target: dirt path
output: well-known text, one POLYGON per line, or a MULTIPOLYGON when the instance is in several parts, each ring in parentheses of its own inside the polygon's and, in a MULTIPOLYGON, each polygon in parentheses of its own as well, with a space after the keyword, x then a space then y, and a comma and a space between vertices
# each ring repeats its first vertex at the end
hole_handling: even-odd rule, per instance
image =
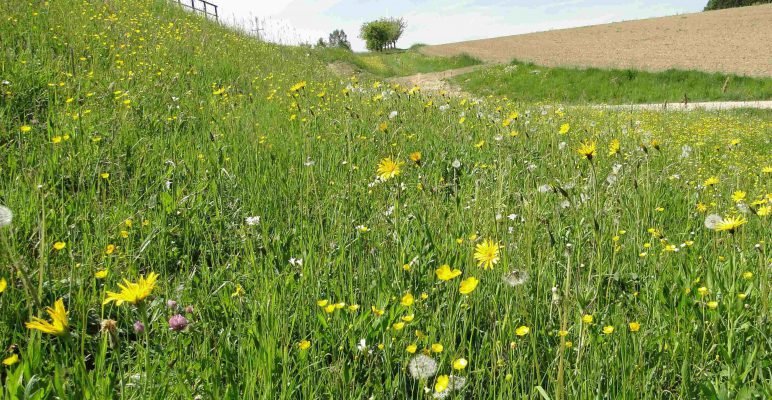
POLYGON ((765 109, 772 109, 772 101, 716 101, 714 102, 696 102, 684 104, 685 103, 668 103, 658 104, 654 103, 644 104, 614 105, 593 105, 592 108, 600 108, 614 110, 631 110, 676 111, 709 110, 721 110, 742 108, 765 109))
POLYGON ((472 97, 470 94, 463 91, 455 85, 453 85, 446 80, 455 76, 471 72, 484 67, 490 66, 492 64, 482 64, 467 67, 442 71, 429 73, 417 74, 403 77, 389 78, 388 82, 397 83, 405 87, 419 86, 423 91, 438 92, 444 91, 451 95, 472 97))

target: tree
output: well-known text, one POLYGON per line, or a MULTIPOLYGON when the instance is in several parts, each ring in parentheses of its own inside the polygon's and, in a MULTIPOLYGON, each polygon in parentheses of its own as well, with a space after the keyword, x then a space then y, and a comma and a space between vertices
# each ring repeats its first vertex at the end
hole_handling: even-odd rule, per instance
POLYGON ((361 28, 360 32, 360 36, 366 43, 367 50, 376 51, 381 51, 385 48, 395 48, 397 42, 404 32, 407 23, 401 18, 382 18, 377 20, 364 23, 361 28))
POLYGON ((322 48, 327 47, 327 43, 325 42, 323 38, 320 37, 317 42, 316 45, 317 48, 322 48))
POLYGON ((772 3, 772 0, 709 0, 707 4, 704 9, 705 11, 722 9, 755 5, 760 4, 772 3))
POLYGON ((342 30, 336 28, 329 36, 328 45, 331 47, 335 47, 344 49, 351 50, 351 45, 347 38, 346 33, 342 30))

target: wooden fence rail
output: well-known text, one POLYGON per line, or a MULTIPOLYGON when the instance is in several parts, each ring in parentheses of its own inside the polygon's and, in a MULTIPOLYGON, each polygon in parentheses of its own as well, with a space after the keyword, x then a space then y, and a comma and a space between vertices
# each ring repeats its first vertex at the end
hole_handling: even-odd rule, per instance
POLYGON ((190 9, 194 12, 199 13, 203 15, 208 18, 213 17, 214 19, 219 21, 218 9, 217 5, 204 0, 172 0, 182 7, 190 9))

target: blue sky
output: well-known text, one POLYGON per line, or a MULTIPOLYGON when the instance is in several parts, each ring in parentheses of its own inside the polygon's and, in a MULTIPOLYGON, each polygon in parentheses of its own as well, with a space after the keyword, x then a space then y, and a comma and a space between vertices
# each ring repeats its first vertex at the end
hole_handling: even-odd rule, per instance
POLYGON ((408 27, 398 47, 407 47, 415 43, 437 44, 604 23, 701 11, 707 0, 651 0, 647 1, 569 0, 537 1, 515 0, 272 0, 208 0, 219 5, 222 17, 230 23, 252 28, 254 19, 258 18, 264 37, 270 40, 290 44, 301 42, 314 42, 321 36, 326 37, 334 29, 344 29, 355 50, 364 50, 364 43, 357 38, 359 27, 363 22, 385 16, 406 18, 408 27))

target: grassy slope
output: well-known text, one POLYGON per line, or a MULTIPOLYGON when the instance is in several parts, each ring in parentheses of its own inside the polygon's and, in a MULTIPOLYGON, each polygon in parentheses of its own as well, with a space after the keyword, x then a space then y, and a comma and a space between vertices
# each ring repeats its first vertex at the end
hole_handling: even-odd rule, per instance
POLYGON ((327 62, 343 61, 350 64, 363 71, 381 78, 412 75, 418 73, 425 73, 465 67, 480 64, 480 61, 469 56, 464 55, 451 57, 436 57, 424 55, 415 49, 387 51, 382 53, 355 53, 341 49, 327 48, 314 49, 314 53, 321 59, 327 62))
POLYGON ((661 72, 650 72, 631 70, 608 70, 593 68, 584 69, 543 67, 528 63, 514 62, 506 66, 494 66, 456 77, 454 81, 466 91, 480 95, 502 95, 514 100, 571 103, 606 103, 615 104, 665 102, 682 102, 685 95, 691 101, 772 100, 772 78, 761 78, 729 76, 723 74, 673 70, 661 72))
POLYGON ((115 398, 370 398, 426 398, 423 388, 436 380, 416 381, 407 370, 409 344, 421 351, 441 342, 438 373, 465 376, 464 397, 481 399, 538 397, 537 385, 554 398, 561 387, 567 398, 672 398, 770 396, 768 355, 768 252, 760 242, 769 238, 769 218, 747 213, 748 222, 735 236, 706 230, 696 203, 705 203, 711 213, 734 214, 733 191, 744 190, 750 203, 770 192, 768 135, 772 126, 767 115, 736 113, 620 113, 551 109, 494 99, 484 103, 427 95, 331 78, 322 64, 301 50, 258 43, 155 1, 90 2, 64 0, 52 2, 1 2, 0 12, 0 203, 15 211, 12 226, 0 227, 0 276, 9 284, 0 295, 0 349, 17 344, 22 361, 2 368, 3 398, 115 398), (152 270, 160 274, 158 287, 141 307, 102 305, 105 292, 152 270), (62 297, 69 313, 69 336, 59 338, 27 330, 23 324, 62 297), (482 237, 502 243, 500 262, 490 271, 478 267, 471 255, 482 237), (406 162, 395 179, 375 183, 376 164, 385 156, 406 162), (573 150, 586 139, 601 146, 591 165, 573 150), (526 284, 512 288, 502 282, 502 275, 515 268, 529 273, 526 284), (179 311, 192 322, 185 333, 170 332, 166 320, 179 311), (437 280, 434 270, 446 262, 464 273, 447 283, 437 280), (478 278, 480 283, 469 296, 458 293, 461 279, 478 278), (99 333, 102 319, 117 320, 117 333, 99 333), (621 141, 621 155, 609 156, 605 148, 614 138, 621 141), (167 298, 195 308, 189 313, 165 306, 167 298), (469 359, 463 372, 450 369, 457 356, 469 359), (147 334, 135 334, 131 325, 145 319, 147 334), (713 175, 721 182, 705 190, 697 186, 713 175), (407 160, 413 151, 423 152, 420 165, 407 160), (248 226, 245 217, 261 215, 260 225, 248 226), (544 193, 538 189, 547 183, 563 190, 544 193), (414 305, 400 304, 406 293, 414 294, 414 305), (631 321, 641 322, 639 333, 627 330, 631 321), (615 185, 603 183, 619 167, 615 185), (592 324, 581 323, 583 313, 595 316, 592 324), (600 332, 605 325, 617 328, 610 336, 600 332), (322 300, 345 307, 319 308, 322 300), (521 325, 531 329, 524 337, 515 332, 521 325), (569 332, 562 340, 555 334, 562 326, 569 332), (93 273, 108 270, 103 280, 93 273), (691 155, 680 158, 687 144, 691 155))

